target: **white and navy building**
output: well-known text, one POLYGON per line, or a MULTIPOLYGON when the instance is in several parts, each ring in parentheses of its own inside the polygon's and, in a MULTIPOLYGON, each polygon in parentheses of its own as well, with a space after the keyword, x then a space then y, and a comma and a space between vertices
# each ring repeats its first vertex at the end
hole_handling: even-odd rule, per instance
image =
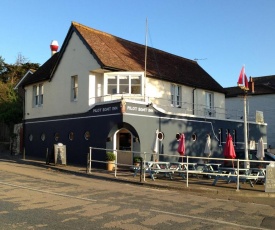
MULTIPOLYGON (((163 139, 159 143, 159 158, 164 160, 163 155, 179 155, 177 151, 178 142, 175 136, 179 133, 185 133, 186 154, 193 156, 203 156, 207 133, 211 138, 211 149, 214 157, 223 157, 223 148, 228 132, 232 135, 236 149, 244 150, 244 132, 243 121, 236 117, 227 118, 227 110, 225 106, 225 89, 209 75, 197 62, 156 49, 132 42, 92 28, 73 22, 59 51, 54 53, 38 70, 22 79, 19 86, 25 89, 24 122, 24 144, 26 156, 45 157, 47 149, 52 152, 54 144, 63 143, 66 147, 67 162, 85 164, 89 147, 113 149, 123 151, 152 152, 151 148, 156 130, 160 132, 163 139), (147 49, 147 55, 145 59, 145 49, 147 49)), ((257 140, 262 136, 266 144, 266 124, 249 121, 249 140, 257 140)), ((93 159, 105 160, 105 151, 93 150, 93 159)), ((117 159, 132 164, 132 158, 126 159, 117 159)))

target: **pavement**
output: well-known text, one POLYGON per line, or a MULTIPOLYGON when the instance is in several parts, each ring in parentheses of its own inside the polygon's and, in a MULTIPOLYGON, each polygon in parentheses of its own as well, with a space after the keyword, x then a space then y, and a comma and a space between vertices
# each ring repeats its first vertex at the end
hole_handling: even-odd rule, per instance
POLYGON ((247 183, 240 183, 241 188, 238 191, 236 183, 227 183, 221 180, 214 187, 212 184, 214 179, 209 179, 208 177, 201 175, 197 179, 197 176, 190 176, 188 179, 188 187, 186 180, 179 177, 175 177, 172 179, 168 178, 163 175, 159 175, 154 181, 146 173, 145 182, 142 175, 133 176, 134 174, 130 167, 123 168, 119 167, 116 171, 109 171, 102 169, 91 168, 91 172, 88 172, 85 166, 67 164, 69 165, 56 165, 52 163, 47 164, 45 159, 37 159, 26 156, 24 159, 22 155, 12 155, 8 152, 0 152, 0 161, 7 161, 13 164, 17 164, 32 165, 36 167, 46 168, 50 170, 54 170, 60 172, 72 174, 79 176, 88 177, 104 181, 112 181, 120 183, 125 183, 134 184, 138 186, 145 186, 157 189, 171 189, 191 193, 195 195, 217 198, 232 200, 237 200, 243 202, 248 202, 271 205, 275 205, 275 193, 269 193, 265 192, 265 184, 255 184, 253 188, 247 183))

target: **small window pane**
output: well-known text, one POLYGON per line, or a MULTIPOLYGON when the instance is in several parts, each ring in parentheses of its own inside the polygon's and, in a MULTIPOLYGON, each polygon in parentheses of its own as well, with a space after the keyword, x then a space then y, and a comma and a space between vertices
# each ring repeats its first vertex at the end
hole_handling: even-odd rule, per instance
POLYGON ((29 136, 29 140, 32 141, 33 141, 33 135, 31 133, 29 136))
POLYGON ((112 84, 116 85, 117 83, 117 82, 116 78, 110 79, 109 77, 108 80, 108 84, 112 84))
POLYGON ((54 135, 55 141, 58 141, 60 137, 59 133, 55 133, 55 137, 54 135))
POLYGON ((45 133, 42 133, 41 136, 41 140, 44 141, 45 141, 46 135, 45 137, 45 133))
POLYGON ((90 132, 88 131, 86 131, 84 135, 84 138, 87 140, 91 139, 90 138, 90 132))
POLYGON ((71 140, 71 142, 74 138, 74 134, 75 133, 71 132, 69 134, 69 140, 71 140))

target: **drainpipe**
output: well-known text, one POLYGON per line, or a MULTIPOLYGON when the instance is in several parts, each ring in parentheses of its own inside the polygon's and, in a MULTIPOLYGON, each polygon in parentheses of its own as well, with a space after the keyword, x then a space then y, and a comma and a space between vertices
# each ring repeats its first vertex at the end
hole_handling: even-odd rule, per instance
POLYGON ((195 92, 196 88, 195 87, 192 91, 193 101, 193 115, 195 115, 195 92))
POLYGON ((26 99, 25 100, 26 96, 26 91, 24 87, 22 87, 23 93, 24 94, 23 99, 23 115, 22 126, 23 130, 22 139, 23 147, 22 145, 23 151, 23 159, 25 159, 25 135, 26 129, 25 131, 26 127, 25 129, 26 116, 25 112, 26 112, 25 106, 26 102, 25 103, 26 99))

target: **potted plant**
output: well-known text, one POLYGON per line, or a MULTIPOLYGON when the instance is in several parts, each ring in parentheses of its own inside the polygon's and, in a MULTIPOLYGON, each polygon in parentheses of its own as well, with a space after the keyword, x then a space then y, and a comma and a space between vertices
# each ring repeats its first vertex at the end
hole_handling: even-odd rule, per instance
POLYGON ((108 171, 113 171, 113 170, 115 166, 115 164, 116 156, 114 152, 106 152, 107 168, 108 171))
POLYGON ((138 156, 133 158, 134 164, 135 166, 139 166, 142 160, 142 158, 138 156))

